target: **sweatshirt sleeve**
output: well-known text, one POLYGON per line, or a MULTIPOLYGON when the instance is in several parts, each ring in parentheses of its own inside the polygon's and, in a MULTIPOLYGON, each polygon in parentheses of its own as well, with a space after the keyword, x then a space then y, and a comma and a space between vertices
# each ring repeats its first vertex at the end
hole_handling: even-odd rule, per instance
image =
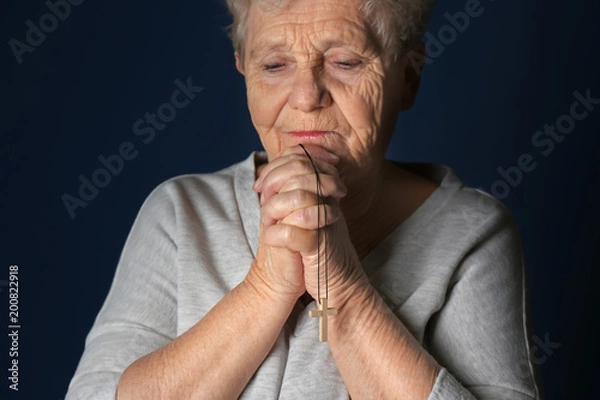
POLYGON ((430 320, 425 339, 428 350, 443 368, 429 397, 430 400, 469 399, 509 399, 513 400, 540 399, 539 391, 535 381, 534 369, 529 356, 524 265, 519 236, 512 218, 506 209, 501 206, 472 233, 476 236, 475 246, 465 255, 450 282, 444 305, 430 320))
POLYGON ((176 257, 177 251, 175 237, 176 227, 175 209, 169 189, 169 184, 165 183, 153 191, 142 206, 124 246, 109 293, 86 339, 84 352, 69 386, 66 400, 87 399, 114 399, 121 374, 134 361, 172 341, 176 337, 177 319, 177 305, 176 286, 177 278, 176 257))

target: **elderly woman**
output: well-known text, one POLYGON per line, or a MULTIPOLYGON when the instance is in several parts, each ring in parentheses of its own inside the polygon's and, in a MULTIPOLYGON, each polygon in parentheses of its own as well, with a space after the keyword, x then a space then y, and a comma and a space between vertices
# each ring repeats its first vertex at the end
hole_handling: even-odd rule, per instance
POLYGON ((411 107, 418 88, 420 72, 409 62, 408 51, 424 54, 421 38, 431 5, 429 0, 299 0, 291 1, 229 0, 236 67, 245 78, 250 116, 266 151, 215 174, 177 177, 159 186, 146 200, 126 242, 109 295, 88 336, 86 348, 69 389, 67 399, 228 399, 232 398, 265 399, 539 399, 528 351, 522 257, 516 228, 508 212, 490 196, 465 186, 449 168, 441 165, 397 163, 383 159, 399 113, 411 107), (328 327, 328 342, 319 342, 319 330, 328 327), (318 307, 321 321, 308 315, 318 307))

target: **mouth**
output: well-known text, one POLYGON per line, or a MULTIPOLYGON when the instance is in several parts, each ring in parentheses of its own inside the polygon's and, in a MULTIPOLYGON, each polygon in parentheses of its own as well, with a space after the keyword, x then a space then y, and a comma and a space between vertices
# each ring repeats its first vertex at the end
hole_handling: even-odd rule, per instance
POLYGON ((341 160, 339 156, 335 154, 334 145, 335 138, 338 134, 337 131, 310 130, 294 131, 283 130, 283 134, 289 140, 285 140, 284 148, 292 149, 292 153, 304 155, 303 150, 297 145, 303 144, 311 156, 316 159, 320 159, 333 165, 337 165, 341 160))
POLYGON ((287 133, 295 138, 299 139, 312 140, 319 139, 328 134, 332 133, 333 132, 325 131, 289 131, 291 132, 287 132, 287 133))

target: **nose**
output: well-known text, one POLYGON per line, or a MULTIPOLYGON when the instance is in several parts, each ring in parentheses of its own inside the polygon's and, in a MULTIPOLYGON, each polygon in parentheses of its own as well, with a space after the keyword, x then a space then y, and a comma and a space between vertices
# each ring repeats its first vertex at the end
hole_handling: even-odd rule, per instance
POLYGON ((289 97, 289 103, 292 108, 305 112, 310 112, 316 109, 327 107, 331 104, 331 96, 320 76, 319 71, 315 68, 304 68, 297 71, 294 84, 289 97))

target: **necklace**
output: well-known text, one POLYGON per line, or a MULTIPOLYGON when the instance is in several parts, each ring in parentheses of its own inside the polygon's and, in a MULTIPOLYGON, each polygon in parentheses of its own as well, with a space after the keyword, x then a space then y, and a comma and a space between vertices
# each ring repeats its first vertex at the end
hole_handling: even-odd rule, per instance
POLYGON ((317 271, 318 275, 317 282, 318 286, 317 290, 318 304, 318 309, 309 310, 310 317, 319 317, 319 342, 326 342, 328 338, 328 316, 337 315, 337 309, 333 308, 328 308, 329 276, 328 255, 327 240, 324 241, 324 277, 325 285, 324 296, 321 292, 321 263, 321 207, 323 208, 324 226, 327 226, 327 212, 324 206, 323 195, 320 181, 319 172, 311 156, 304 146, 301 143, 300 145, 310 162, 315 174, 316 182, 317 204, 317 271))

